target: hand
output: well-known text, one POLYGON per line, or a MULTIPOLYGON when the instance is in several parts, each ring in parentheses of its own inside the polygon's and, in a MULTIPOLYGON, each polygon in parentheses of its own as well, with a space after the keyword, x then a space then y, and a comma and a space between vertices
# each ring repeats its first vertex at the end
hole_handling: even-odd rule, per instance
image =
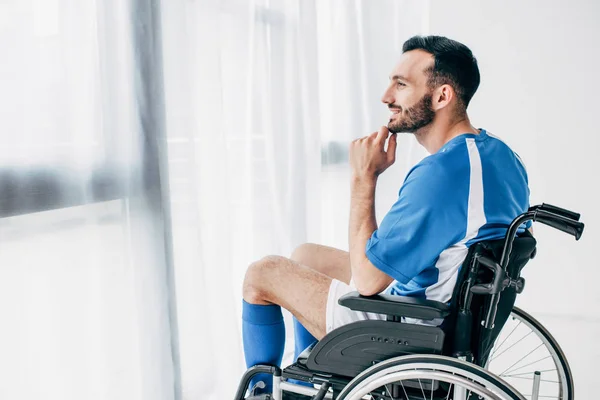
POLYGON ((350 164, 353 176, 360 178, 366 177, 369 178, 376 178, 395 162, 395 156, 397 144, 397 136, 394 132, 389 138, 387 153, 384 149, 385 143, 389 133, 388 127, 383 126, 377 131, 368 136, 355 140, 350 144, 349 155, 350 164))

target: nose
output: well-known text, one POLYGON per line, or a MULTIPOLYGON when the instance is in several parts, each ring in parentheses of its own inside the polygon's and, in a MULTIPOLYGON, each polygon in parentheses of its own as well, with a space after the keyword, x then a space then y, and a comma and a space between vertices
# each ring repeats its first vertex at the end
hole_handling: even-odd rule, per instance
POLYGON ((392 93, 392 85, 389 85, 383 95, 381 99, 382 102, 389 105, 390 104, 394 104, 394 100, 395 100, 392 93))

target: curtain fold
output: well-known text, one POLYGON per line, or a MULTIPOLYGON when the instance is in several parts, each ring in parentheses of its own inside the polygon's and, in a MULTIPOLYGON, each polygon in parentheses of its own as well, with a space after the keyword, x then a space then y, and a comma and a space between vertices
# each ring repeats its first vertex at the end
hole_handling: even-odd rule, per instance
POLYGON ((157 73, 144 65, 156 59, 138 57, 153 46, 148 36, 155 27, 137 25, 144 14, 122 1, 83 2, 57 0, 49 1, 4 1, 0 6, 0 52, 3 56, 0 73, 3 90, 0 94, 0 310, 3 320, 0 347, 0 399, 176 399, 177 361, 174 349, 171 296, 174 292, 169 281, 168 210, 161 195, 168 187, 160 174, 159 133, 155 118, 162 105, 153 88, 157 73))
POLYGON ((318 235, 320 148, 318 126, 317 76, 314 62, 316 45, 306 40, 314 36, 315 10, 313 2, 182 2, 163 2, 164 50, 167 135, 173 216, 173 235, 184 398, 220 398, 234 395, 235 381, 244 368, 240 337, 241 289, 245 269, 252 261, 269 254, 290 254, 294 247, 307 240, 309 232, 318 235))

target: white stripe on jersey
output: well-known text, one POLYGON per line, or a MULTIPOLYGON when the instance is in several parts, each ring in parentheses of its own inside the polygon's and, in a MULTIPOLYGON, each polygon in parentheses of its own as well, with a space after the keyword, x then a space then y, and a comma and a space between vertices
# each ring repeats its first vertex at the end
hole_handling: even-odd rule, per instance
POLYGON ((475 139, 471 138, 465 138, 466 142, 470 164, 470 183, 469 190, 467 224, 465 237, 462 240, 443 251, 440 255, 435 266, 439 271, 438 280, 435 284, 428 287, 425 292, 426 298, 442 302, 448 302, 451 298, 454 287, 457 279, 459 268, 466 257, 468 250, 466 243, 476 237, 481 227, 485 225, 486 221, 484 206, 483 178, 481 160, 475 139))

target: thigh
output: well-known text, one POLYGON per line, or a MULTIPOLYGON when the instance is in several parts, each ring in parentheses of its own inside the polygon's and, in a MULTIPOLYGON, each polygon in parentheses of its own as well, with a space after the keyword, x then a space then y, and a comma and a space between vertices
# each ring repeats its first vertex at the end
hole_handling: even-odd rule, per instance
POLYGON ((341 297, 356 290, 355 288, 335 279, 330 287, 326 313, 326 334, 340 327, 354 322, 366 320, 387 320, 387 315, 374 313, 352 310, 339 304, 338 302, 341 297))
POLYGON ((328 276, 348 284, 350 283, 351 277, 350 258, 348 252, 335 248, 312 243, 306 243, 296 248, 292 254, 292 260, 328 276))
POLYGON ((332 278, 315 270, 288 258, 276 256, 269 256, 259 262, 264 271, 261 275, 261 284, 264 300, 279 305, 292 313, 313 336, 320 340, 326 334, 326 314, 328 295, 331 284, 332 278))

